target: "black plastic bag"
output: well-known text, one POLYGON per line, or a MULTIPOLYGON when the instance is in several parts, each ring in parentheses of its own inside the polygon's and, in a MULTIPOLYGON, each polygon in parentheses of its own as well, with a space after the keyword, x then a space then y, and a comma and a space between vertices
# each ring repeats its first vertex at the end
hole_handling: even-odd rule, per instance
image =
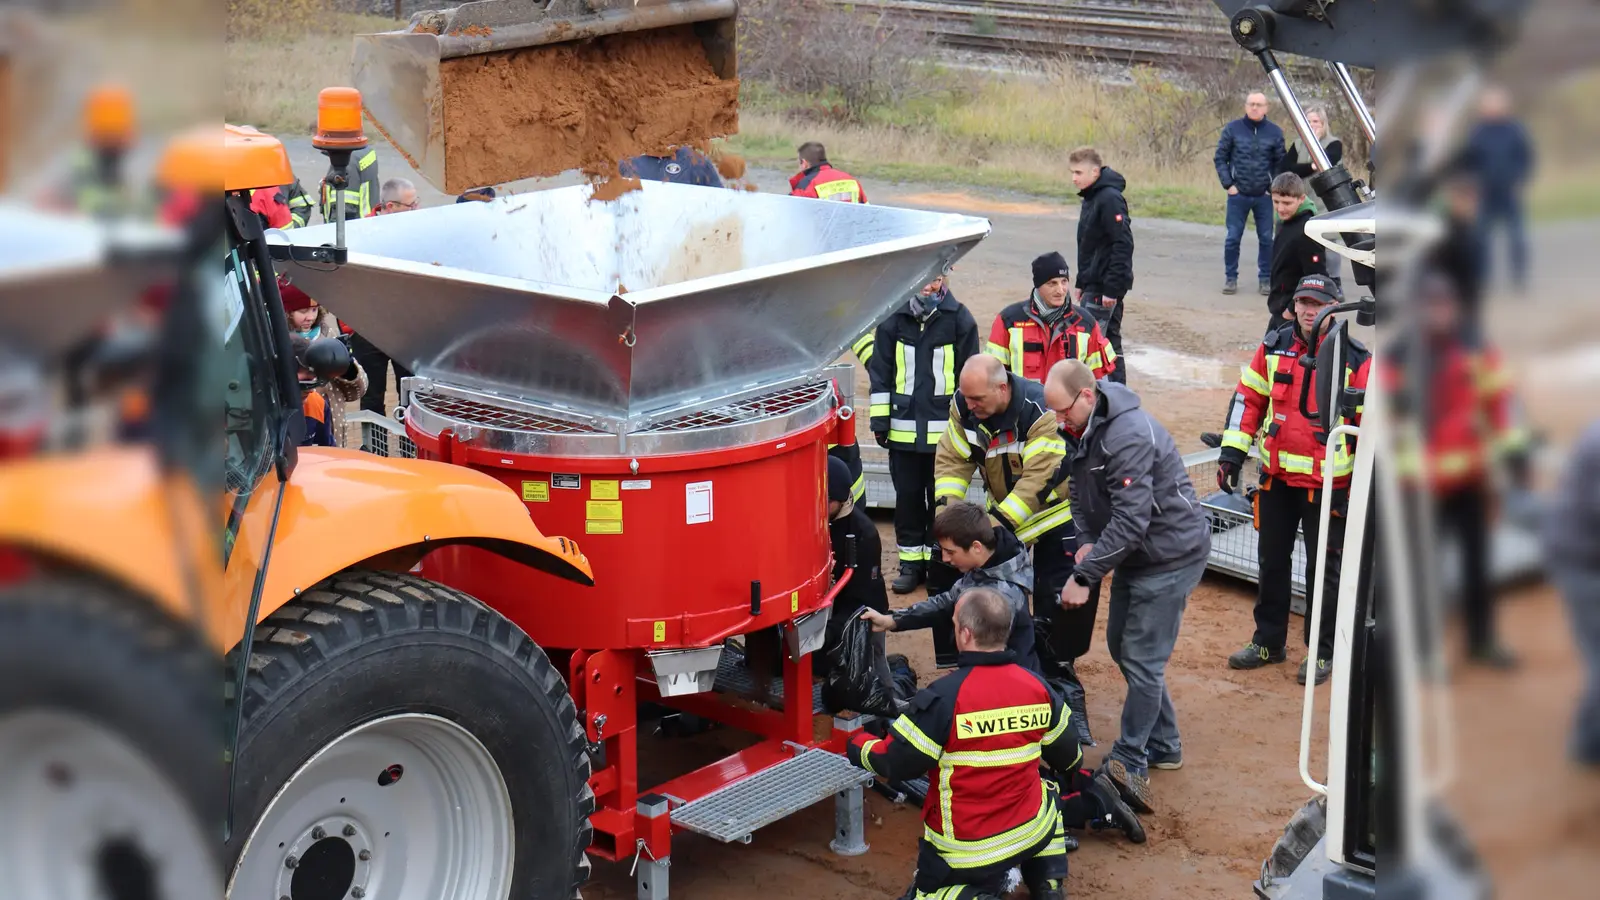
POLYGON ((830 673, 821 698, 830 711, 852 710, 860 713, 891 717, 896 715, 893 684, 884 682, 883 673, 888 673, 888 665, 882 640, 875 640, 870 622, 853 616, 841 630, 838 642, 829 648, 830 673))

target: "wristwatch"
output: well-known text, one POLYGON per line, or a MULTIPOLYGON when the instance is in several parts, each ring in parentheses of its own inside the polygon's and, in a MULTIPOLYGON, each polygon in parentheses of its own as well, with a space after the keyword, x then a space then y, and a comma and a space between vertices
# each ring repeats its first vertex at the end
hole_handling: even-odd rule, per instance
POLYGON ((1084 587, 1092 587, 1093 583, 1086 578, 1080 571, 1075 571, 1071 577, 1074 582, 1084 587))

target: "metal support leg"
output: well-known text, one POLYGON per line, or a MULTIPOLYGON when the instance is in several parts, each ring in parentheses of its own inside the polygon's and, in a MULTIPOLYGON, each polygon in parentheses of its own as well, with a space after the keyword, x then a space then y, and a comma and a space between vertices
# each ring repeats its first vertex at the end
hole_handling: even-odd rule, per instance
POLYGON ((656 860, 640 858, 637 871, 637 900, 669 900, 669 880, 670 858, 663 858, 656 860))
POLYGON ((836 794, 836 813, 835 836, 830 843, 830 849, 840 856, 858 856, 866 853, 869 848, 864 835, 864 792, 861 784, 836 794))

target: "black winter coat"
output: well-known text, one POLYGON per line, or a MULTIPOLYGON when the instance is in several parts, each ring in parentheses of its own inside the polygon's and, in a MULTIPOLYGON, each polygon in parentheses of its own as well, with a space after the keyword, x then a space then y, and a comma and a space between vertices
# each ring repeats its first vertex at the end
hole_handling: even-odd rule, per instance
MULTIPOLYGON (((1308 153, 1303 162, 1300 157, 1299 141, 1295 141, 1287 150, 1278 168, 1278 172, 1292 172, 1304 179, 1308 179, 1317 171, 1308 153)), ((1338 164, 1342 159, 1343 149, 1341 139, 1334 138, 1323 146, 1331 164, 1338 164)))
POLYGON ((1246 196, 1258 196, 1268 193, 1273 178, 1284 155, 1284 135, 1279 126, 1264 118, 1258 123, 1241 116, 1223 127, 1214 156, 1214 163, 1222 188, 1237 187, 1239 193, 1246 196))
POLYGON ((906 303, 888 316, 875 330, 872 354, 866 365, 870 383, 869 425, 873 433, 886 433, 892 448, 931 454, 936 451, 942 430, 950 416, 950 403, 957 390, 960 373, 967 360, 982 350, 977 324, 970 312, 946 289, 938 304, 936 312, 925 322, 917 320, 906 303), (902 373, 907 349, 913 370, 902 373), (909 393, 901 393, 902 386, 910 386, 909 393))
POLYGON ((1077 230, 1078 275, 1075 284, 1083 293, 1123 299, 1133 285, 1133 263, 1134 241, 1127 203, 1123 193, 1127 183, 1124 177, 1108 167, 1102 167, 1099 179, 1078 194, 1083 198, 1077 230))
POLYGON ((850 581, 835 598, 829 623, 837 621, 841 627, 846 620, 858 614, 863 607, 887 614, 889 610, 886 588, 881 569, 882 551, 881 539, 875 523, 869 518, 862 505, 856 504, 850 513, 830 522, 829 527, 834 564, 833 577, 836 582, 852 563, 850 536, 854 536, 853 560, 855 571, 850 581))
POLYGON ((1305 234, 1305 223, 1317 213, 1308 200, 1290 219, 1281 223, 1273 242, 1268 303, 1270 315, 1276 319, 1290 306, 1294 292, 1301 278, 1308 274, 1329 274, 1325 258, 1327 249, 1305 234))

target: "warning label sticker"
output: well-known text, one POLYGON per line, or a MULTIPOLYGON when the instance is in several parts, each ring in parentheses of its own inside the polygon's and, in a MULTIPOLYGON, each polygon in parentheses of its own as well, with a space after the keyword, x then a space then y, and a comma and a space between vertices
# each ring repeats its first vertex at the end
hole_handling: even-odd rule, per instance
POLYGON ((617 500, 619 496, 619 482, 614 480, 595 480, 590 482, 591 498, 597 500, 617 500))
POLYGON ((585 534, 594 534, 617 535, 623 534, 623 521, 606 521, 588 520, 585 524, 585 534))
POLYGON ((523 481, 521 485, 522 501, 527 502, 549 502, 549 483, 542 481, 523 481))
POLYGON ((623 505, 621 501, 590 500, 586 502, 586 518, 595 521, 623 521, 623 505))
POLYGON ((569 474, 553 473, 551 476, 551 483, 554 488, 561 489, 570 489, 577 490, 582 488, 582 477, 578 474, 569 474))

